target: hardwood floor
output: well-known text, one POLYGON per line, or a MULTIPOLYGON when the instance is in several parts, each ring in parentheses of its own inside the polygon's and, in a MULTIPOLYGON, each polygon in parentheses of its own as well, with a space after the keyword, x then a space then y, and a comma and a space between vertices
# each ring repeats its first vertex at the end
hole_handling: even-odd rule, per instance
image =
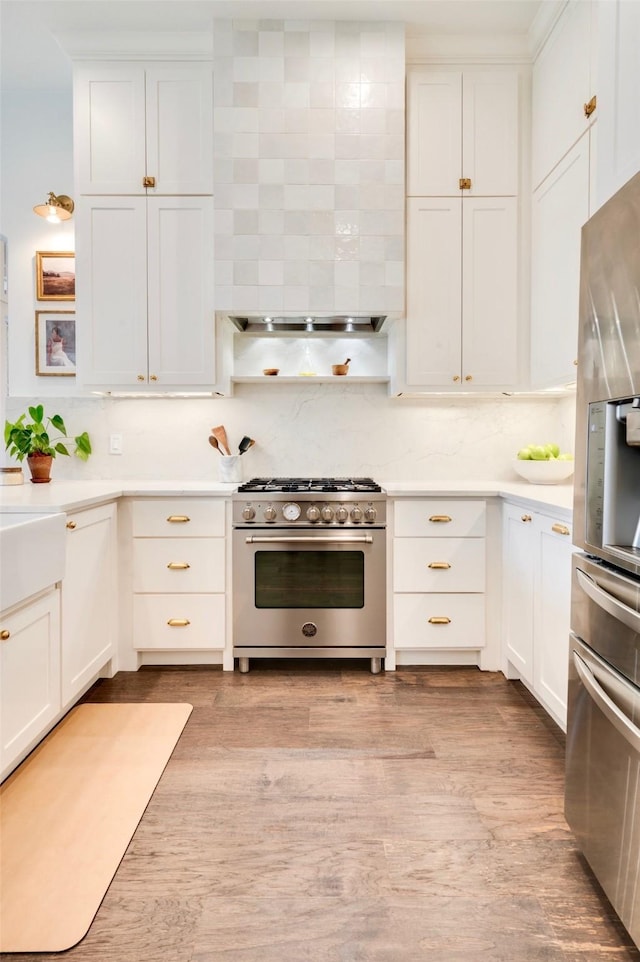
MULTIPOLYGON (((639 962, 640 957, 580 856, 563 817, 563 736, 520 685, 473 668, 401 670, 372 677, 364 663, 255 663, 248 675, 204 668, 144 669, 97 683, 85 701, 187 701, 195 708, 87 936, 74 950, 46 957, 71 962, 491 962, 639 962)), ((5 955, 7 962, 35 956, 5 955)))

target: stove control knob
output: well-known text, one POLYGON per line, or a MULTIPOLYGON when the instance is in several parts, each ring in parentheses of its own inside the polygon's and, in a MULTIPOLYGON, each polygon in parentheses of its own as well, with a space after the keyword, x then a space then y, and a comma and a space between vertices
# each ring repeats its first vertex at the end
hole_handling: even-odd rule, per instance
POLYGON ((375 507, 372 505, 368 505, 365 509, 364 513, 364 517, 365 521, 369 523, 373 523, 376 519, 377 513, 375 507))
POLYGON ((264 519, 268 522, 272 522, 276 520, 277 512, 274 506, 270 505, 265 508, 263 513, 264 519))
POLYGON ((254 519, 256 513, 254 507, 251 505, 246 505, 242 511, 242 518, 246 521, 250 521, 254 519))
POLYGON ((363 517, 363 512, 361 508, 357 505, 352 508, 351 513, 351 518, 353 522, 357 523, 362 521, 363 517))
POLYGON ((321 512, 322 521, 328 523, 332 521, 334 517, 334 511, 330 505, 327 504, 322 507, 321 512))
POLYGON ((341 504, 336 510, 335 514, 336 520, 340 523, 345 523, 348 519, 348 511, 346 507, 341 504))
POLYGON ((310 522, 314 523, 320 520, 320 509, 316 505, 312 505, 307 509, 306 516, 310 522))

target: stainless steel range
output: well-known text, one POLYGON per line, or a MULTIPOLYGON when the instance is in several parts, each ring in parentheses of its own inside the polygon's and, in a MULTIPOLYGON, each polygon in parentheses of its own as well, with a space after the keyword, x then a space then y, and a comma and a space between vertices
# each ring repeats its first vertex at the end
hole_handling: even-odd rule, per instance
POLYGON ((313 658, 370 657, 372 673, 380 672, 386 647, 386 498, 379 485, 369 478, 257 478, 242 484, 233 496, 233 655, 239 658, 239 671, 248 672, 250 658, 299 657, 313 658))

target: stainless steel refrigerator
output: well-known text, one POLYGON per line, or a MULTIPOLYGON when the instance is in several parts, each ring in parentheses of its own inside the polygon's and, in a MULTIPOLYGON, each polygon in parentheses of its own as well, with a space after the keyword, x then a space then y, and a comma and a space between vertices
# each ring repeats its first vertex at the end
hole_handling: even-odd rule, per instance
POLYGON ((574 540, 581 550, 573 556, 565 806, 566 817, 591 868, 635 943, 640 945, 640 172, 604 205, 582 228, 575 465, 574 540))

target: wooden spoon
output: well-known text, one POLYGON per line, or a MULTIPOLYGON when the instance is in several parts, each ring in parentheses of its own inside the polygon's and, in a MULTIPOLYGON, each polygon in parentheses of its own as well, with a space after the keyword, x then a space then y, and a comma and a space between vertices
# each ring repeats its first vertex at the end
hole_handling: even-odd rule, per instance
POLYGON ((223 455, 223 453, 220 448, 217 438, 213 436, 209 436, 208 440, 211 446, 218 450, 221 455, 223 455))
POLYGON ((223 452, 230 456, 231 454, 225 429, 223 425, 220 425, 211 429, 213 435, 217 440, 223 452))

